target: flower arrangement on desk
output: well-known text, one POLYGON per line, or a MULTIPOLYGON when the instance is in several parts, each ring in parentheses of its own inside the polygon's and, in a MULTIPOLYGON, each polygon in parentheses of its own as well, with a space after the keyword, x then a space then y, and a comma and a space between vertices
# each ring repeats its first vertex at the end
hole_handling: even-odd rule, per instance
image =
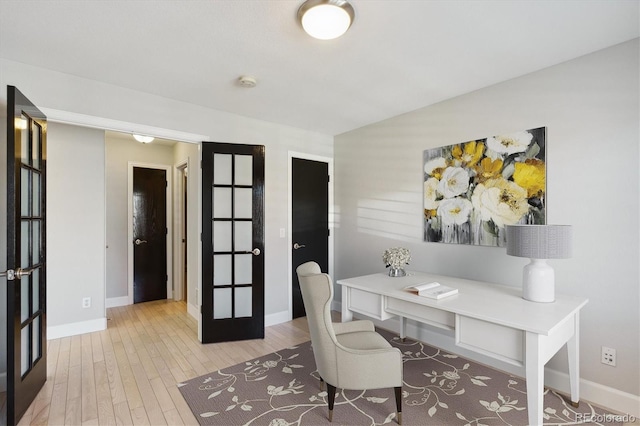
POLYGON ((410 251, 408 249, 399 247, 396 247, 385 250, 383 254, 383 261, 386 267, 390 268, 389 272, 389 276, 396 277, 405 276, 404 266, 408 264, 411 259, 410 251))

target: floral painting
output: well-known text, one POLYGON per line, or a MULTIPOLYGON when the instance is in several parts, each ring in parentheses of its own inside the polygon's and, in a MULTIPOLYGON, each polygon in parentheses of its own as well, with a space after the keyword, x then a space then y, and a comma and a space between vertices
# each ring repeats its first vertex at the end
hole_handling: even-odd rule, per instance
POLYGON ((520 224, 546 224, 545 198, 546 192, 546 166, 545 149, 546 127, 533 129, 504 135, 499 135, 424 151, 423 159, 424 169, 424 241, 490 246, 506 246, 505 225, 520 224))

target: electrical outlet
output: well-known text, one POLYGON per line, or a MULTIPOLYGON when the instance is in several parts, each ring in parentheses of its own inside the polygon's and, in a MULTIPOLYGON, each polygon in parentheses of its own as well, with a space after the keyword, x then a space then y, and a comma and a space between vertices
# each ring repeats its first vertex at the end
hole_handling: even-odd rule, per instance
POLYGON ((602 346, 601 349, 601 363, 606 364, 604 365, 616 366, 616 350, 612 348, 602 346))
POLYGON ((89 308, 91 305, 91 299, 90 297, 86 297, 82 299, 82 307, 85 308, 89 308))

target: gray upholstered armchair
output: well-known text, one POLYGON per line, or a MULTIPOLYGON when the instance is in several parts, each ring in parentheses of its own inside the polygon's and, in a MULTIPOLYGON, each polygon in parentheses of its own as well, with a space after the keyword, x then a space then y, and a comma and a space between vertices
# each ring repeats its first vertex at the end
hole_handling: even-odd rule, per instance
POLYGON ((394 387, 395 394, 398 424, 402 424, 402 394, 403 372, 402 355, 399 349, 393 347, 379 334, 375 332, 372 321, 357 321, 342 323, 331 323, 330 307, 333 297, 333 284, 329 275, 322 273, 317 263, 308 262, 299 266, 296 270, 299 280, 306 312, 317 369, 322 381, 327 383, 329 412, 329 422, 332 418, 336 389, 363 390, 394 387))

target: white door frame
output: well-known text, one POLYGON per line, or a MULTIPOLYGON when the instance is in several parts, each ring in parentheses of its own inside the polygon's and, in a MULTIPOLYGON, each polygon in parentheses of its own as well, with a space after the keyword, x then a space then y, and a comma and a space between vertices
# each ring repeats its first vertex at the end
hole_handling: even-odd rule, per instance
MULTIPOLYGON (((184 170, 189 170, 189 162, 188 158, 175 164, 174 169, 175 192, 174 201, 174 228, 175 232, 174 247, 174 293, 173 295, 175 300, 179 300, 186 299, 188 302, 188 285, 186 294, 183 294, 183 283, 186 278, 183 267, 186 260, 186 252, 187 248, 181 241, 188 236, 183 233, 184 225, 183 225, 187 218, 185 217, 182 197, 186 189, 183 181, 182 176, 184 170)), ((187 174, 187 180, 189 179, 187 174)))
POLYGON ((129 304, 134 304, 134 276, 133 229, 133 171, 134 167, 138 167, 161 170, 164 170, 167 181, 165 193, 166 207, 166 228, 167 226, 166 243, 167 291, 167 299, 173 298, 173 241, 172 237, 173 233, 172 210, 173 203, 171 198, 172 190, 172 166, 168 165, 133 162, 128 162, 128 290, 129 304))
POLYGON ((303 159, 326 163, 328 164, 329 183, 328 190, 328 225, 329 229, 328 254, 328 272, 330 276, 334 276, 334 234, 335 222, 334 199, 334 162, 333 158, 292 151, 288 151, 288 235, 287 239, 288 243, 287 247, 288 281, 288 320, 291 320, 293 315, 292 296, 293 275, 292 270, 292 247, 293 243, 292 238, 292 162, 293 158, 303 159))

